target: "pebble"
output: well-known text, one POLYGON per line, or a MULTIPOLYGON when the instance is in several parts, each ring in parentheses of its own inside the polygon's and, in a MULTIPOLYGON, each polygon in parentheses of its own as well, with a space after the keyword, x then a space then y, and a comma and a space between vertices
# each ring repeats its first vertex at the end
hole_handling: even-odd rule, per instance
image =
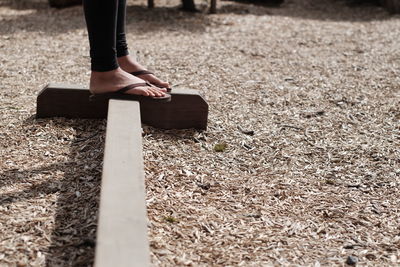
POLYGON ((357 257, 353 256, 348 256, 346 262, 346 264, 351 265, 356 265, 356 264, 358 261, 357 257))

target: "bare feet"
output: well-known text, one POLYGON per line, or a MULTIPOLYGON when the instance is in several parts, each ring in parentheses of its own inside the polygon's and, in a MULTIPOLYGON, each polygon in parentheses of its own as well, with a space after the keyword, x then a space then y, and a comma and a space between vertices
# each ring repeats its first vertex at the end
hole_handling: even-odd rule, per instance
MULTIPOLYGON (((96 72, 92 71, 90 79, 90 91, 94 94, 99 94, 118 91, 120 89, 132 84, 139 83, 144 83, 145 81, 128 73, 119 68, 111 71, 103 72, 96 72)), ((166 89, 162 88, 146 86, 132 88, 124 93, 128 94, 132 94, 148 96, 160 97, 165 96, 166 89)))
MULTIPOLYGON (((118 63, 123 70, 129 73, 131 73, 137 71, 144 70, 146 69, 130 56, 128 55, 129 56, 118 57, 118 63)), ((142 74, 137 76, 144 80, 145 80, 157 86, 164 88, 169 88, 170 86, 168 82, 166 82, 162 81, 152 74, 142 74)))

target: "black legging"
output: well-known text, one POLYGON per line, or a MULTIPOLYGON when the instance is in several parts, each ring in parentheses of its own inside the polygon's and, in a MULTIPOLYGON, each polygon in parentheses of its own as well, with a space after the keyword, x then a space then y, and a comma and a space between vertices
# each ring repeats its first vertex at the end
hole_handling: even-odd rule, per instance
POLYGON ((118 68, 117 57, 129 55, 126 41, 125 30, 126 0, 84 0, 83 3, 89 38, 91 63, 91 67, 92 71, 97 71, 101 72, 113 70, 118 68))

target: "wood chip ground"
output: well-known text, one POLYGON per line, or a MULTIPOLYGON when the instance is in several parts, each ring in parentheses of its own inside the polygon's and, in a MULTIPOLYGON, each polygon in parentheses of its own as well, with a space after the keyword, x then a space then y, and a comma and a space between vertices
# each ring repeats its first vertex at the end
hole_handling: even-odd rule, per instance
MULTIPOLYGON (((210 104, 209 129, 203 133, 193 130, 165 131, 143 126, 143 134, 151 258, 153 266, 342 266, 356 261, 363 266, 399 266, 400 260, 400 15, 389 15, 384 9, 372 6, 348 7, 345 2, 322 0, 289 0, 279 9, 227 1, 219 2, 219 14, 210 15, 203 12, 192 14, 179 11, 177 0, 156 1, 156 9, 148 10, 145 1, 128 1, 127 30, 131 50, 141 62, 174 85, 200 90, 210 104)), ((35 120, 35 99, 41 87, 49 81, 87 85, 89 76, 89 50, 82 8, 50 9, 46 0, 0 1, 0 266, 90 266, 93 262, 105 129, 106 122, 102 120, 71 120, 60 118, 35 120)), ((205 7, 206 2, 198 2, 199 7, 205 7)))

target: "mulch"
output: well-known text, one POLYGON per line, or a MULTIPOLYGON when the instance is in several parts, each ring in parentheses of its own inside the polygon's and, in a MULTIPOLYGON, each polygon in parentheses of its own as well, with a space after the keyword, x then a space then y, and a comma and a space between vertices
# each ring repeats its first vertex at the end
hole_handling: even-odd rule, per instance
MULTIPOLYGON (((130 49, 142 63, 175 86, 199 90, 210 104, 209 125, 207 131, 185 130, 162 130, 143 125, 143 151, 145 159, 146 194, 152 262, 155 266, 328 266, 334 265, 395 266, 400 265, 400 186, 400 17, 375 6, 348 7, 344 1, 312 0, 288 0, 279 8, 225 1, 219 2, 219 13, 211 15, 205 11, 206 2, 197 3, 203 11, 193 14, 180 11, 176 0, 156 1, 156 8, 148 11, 145 1, 128 1, 127 28, 130 49)), ((89 266, 93 264, 105 128, 105 120, 35 119, 36 97, 42 86, 50 81, 87 85, 89 78, 89 50, 81 6, 51 10, 45 0, 17 1, 1 0, 0 5, 0 234, 0 266, 89 266)))

